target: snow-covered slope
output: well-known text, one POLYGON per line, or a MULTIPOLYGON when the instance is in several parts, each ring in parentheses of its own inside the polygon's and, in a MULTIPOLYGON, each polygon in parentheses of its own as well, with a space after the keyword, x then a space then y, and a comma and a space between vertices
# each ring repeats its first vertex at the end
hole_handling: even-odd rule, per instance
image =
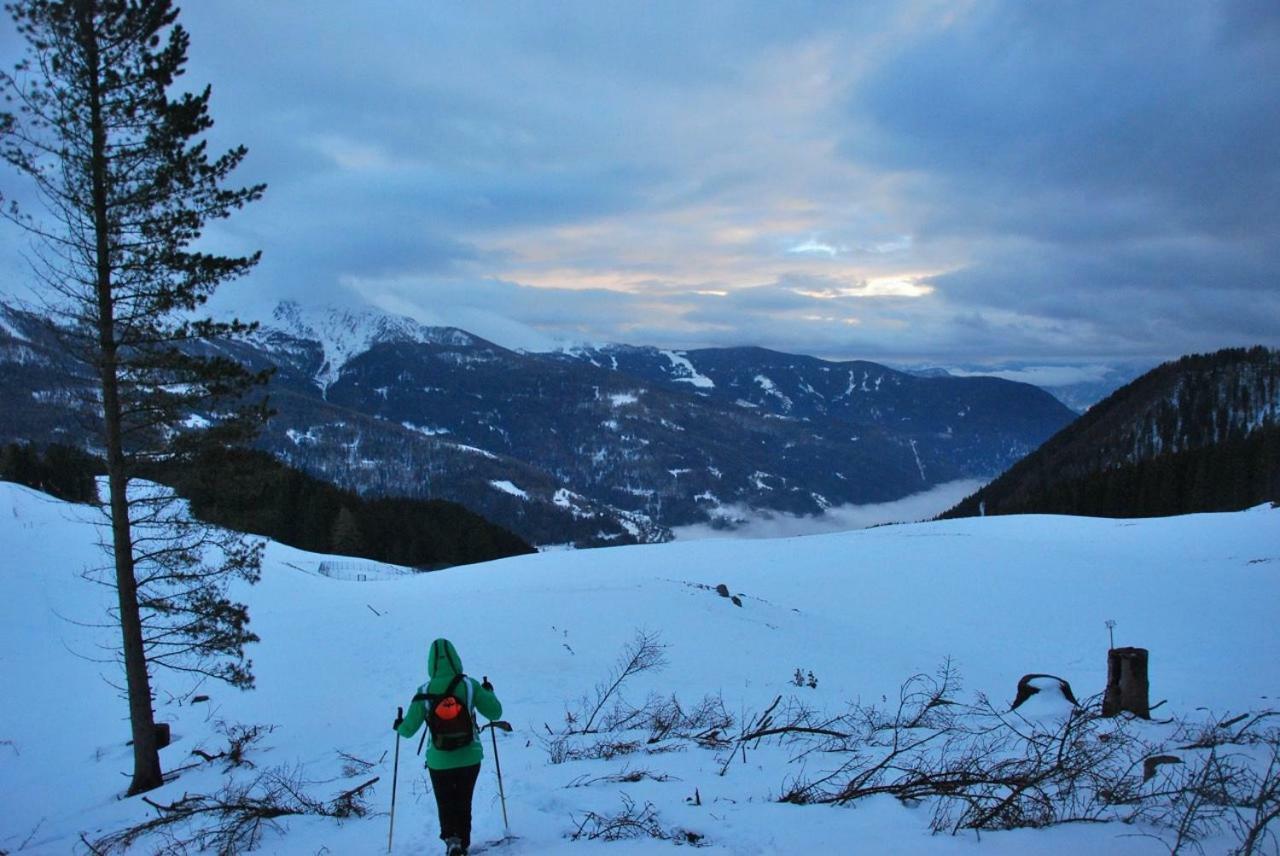
MULTIPOLYGON (((794 760, 786 747, 762 744, 721 772, 723 757, 704 749, 552 764, 542 740, 612 667, 637 630, 658 636, 666 648, 666 669, 641 673, 624 690, 630 700, 675 693, 688 705, 717 694, 731 713, 761 712, 777 695, 793 695, 814 708, 840 713, 850 702, 895 699, 902 681, 951 657, 965 678, 965 694, 983 692, 1005 706, 1025 672, 1062 675, 1082 699, 1103 689, 1109 619, 1115 621, 1116 643, 1150 648, 1152 701, 1168 699, 1160 715, 1184 715, 1202 706, 1223 713, 1273 705, 1280 683, 1280 637, 1274 625, 1280 587, 1280 510, 1261 508, 1242 513, 1137 521, 1027 517, 973 519, 774 541, 703 541, 537 555, 423 575, 357 582, 318 574, 321 557, 270 544, 260 585, 242 592, 262 641, 252 651, 259 688, 246 694, 206 684, 207 702, 178 704, 173 675, 159 676, 157 719, 172 723, 176 741, 161 755, 167 770, 196 762, 190 751, 225 748, 217 723, 271 724, 241 778, 281 765, 297 770, 323 798, 380 775, 370 803, 380 812, 389 808, 393 753, 391 721, 424 676, 426 647, 436 635, 454 640, 471 675, 489 675, 516 731, 499 741, 513 842, 499 849, 512 854, 669 852, 671 843, 646 839, 613 844, 566 839, 590 813, 616 813, 625 794, 639 806, 651 803, 663 827, 697 831, 712 853, 1064 854, 1169 852, 1143 828, 1106 824, 955 837, 928 834, 929 810, 911 810, 886 797, 847 808, 784 805, 775 800, 789 782, 837 763, 822 753, 794 760), (796 670, 814 674, 817 687, 793 685, 796 670), (340 751, 373 764, 353 773, 340 751), (721 582, 742 601, 740 607, 713 591, 721 582)), ((125 707, 109 684, 115 668, 100 661, 115 636, 96 625, 112 593, 79 578, 80 570, 100 562, 90 511, 0 482, 0 662, 6 699, 0 713, 0 852, 53 854, 81 851, 80 832, 92 837, 154 815, 139 799, 119 800, 130 764, 125 707)), ((386 850, 387 816, 377 814, 341 824, 317 818, 283 818, 261 847, 264 853, 374 853, 386 850)), ((401 750, 394 854, 436 853, 434 805, 410 740, 401 750)), ((491 757, 475 795, 477 841, 496 839, 504 831, 491 757)), ((200 762, 148 798, 163 803, 218 787, 223 767, 200 762)), ((1213 840, 1207 852, 1226 852, 1226 842, 1213 840)))
POLYGON ((275 344, 271 334, 284 333, 295 338, 319 343, 324 357, 315 381, 324 390, 339 377, 341 369, 356 355, 366 352, 373 345, 390 342, 411 342, 452 345, 465 347, 478 341, 467 332, 454 328, 425 326, 406 317, 388 314, 372 309, 346 309, 335 306, 304 305, 294 301, 282 301, 275 308, 264 329, 262 344, 269 347, 275 344))

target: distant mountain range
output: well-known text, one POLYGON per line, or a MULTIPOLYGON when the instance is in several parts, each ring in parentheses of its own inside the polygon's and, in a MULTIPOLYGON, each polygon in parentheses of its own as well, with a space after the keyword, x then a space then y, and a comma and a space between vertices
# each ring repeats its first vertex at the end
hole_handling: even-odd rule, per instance
POLYGON ((946 513, 946 517, 1017 513, 1054 513, 1125 517, 1233 510, 1280 499, 1280 351, 1257 347, 1190 356, 1157 367, 1109 396, 993 482, 946 513))
MULTIPOLYGON (((428 327, 383 313, 309 308, 286 302, 250 340, 210 345, 253 367, 277 367, 270 389, 275 414, 258 445, 288 463, 359 494, 453 499, 534 543, 590 545, 664 540, 672 526, 710 522, 729 526, 746 509, 818 515, 831 506, 894 500, 955 479, 992 476, 1027 454, 1073 419, 1074 413, 1040 388, 992 378, 920 377, 867 362, 833 362, 753 348, 674 351, 616 345, 540 355, 511 351, 455 328, 428 327)), ((0 439, 90 445, 95 406, 40 318, 0 305, 0 439)))
POLYGON ((907 367, 902 369, 909 373, 927 377, 950 376, 960 377, 987 376, 1029 383, 1045 389, 1077 413, 1083 413, 1120 387, 1152 369, 1158 361, 1122 360, 1105 364, 1095 363, 1083 365, 1057 365, 1038 362, 1003 362, 992 365, 953 365, 946 367, 907 367))

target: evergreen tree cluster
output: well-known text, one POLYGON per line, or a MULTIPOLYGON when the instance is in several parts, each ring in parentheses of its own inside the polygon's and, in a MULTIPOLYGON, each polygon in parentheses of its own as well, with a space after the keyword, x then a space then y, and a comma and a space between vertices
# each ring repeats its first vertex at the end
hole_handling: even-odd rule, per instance
MULTIPOLYGON (((530 553, 535 550, 516 535, 449 501, 394 498, 365 499, 285 465, 264 452, 222 448, 205 451, 193 461, 172 469, 157 468, 148 476, 169 485, 190 502, 193 515, 206 522, 265 537, 308 551, 330 552, 427 570, 530 553)), ((0 480, 15 482, 70 502, 97 502, 96 477, 105 473, 103 461, 77 448, 55 444, 42 449, 30 444, 11 443, 0 447, 0 480)))
POLYGON ((58 444, 51 445, 42 450, 31 444, 10 443, 0 448, 0 480, 11 481, 71 502, 88 503, 96 500, 95 476, 106 472, 101 461, 76 448, 58 444))
POLYGON ((204 451, 193 464, 173 472, 156 472, 156 479, 170 484, 191 503, 192 512, 201 519, 236 530, 261 535, 297 548, 319 552, 331 552, 428 570, 534 552, 532 547, 517 536, 450 501, 391 498, 366 499, 288 467, 265 452, 223 448, 204 451))
POLYGON ((1110 396, 986 487, 944 514, 943 519, 981 514, 1048 513, 1111 517, 1136 517, 1239 510, 1280 498, 1280 352, 1259 347, 1188 356, 1158 367, 1110 396))
MULTIPOLYGON (((1029 491, 1007 498, 983 499, 986 514, 1041 513, 1123 518, 1241 510, 1266 502, 1280 502, 1280 426, 1259 430, 1243 438, 1181 452, 1169 454, 1067 480, 1044 479, 1034 493, 1029 491)), ((973 516, 978 513, 978 500, 971 498, 943 517, 973 516)))

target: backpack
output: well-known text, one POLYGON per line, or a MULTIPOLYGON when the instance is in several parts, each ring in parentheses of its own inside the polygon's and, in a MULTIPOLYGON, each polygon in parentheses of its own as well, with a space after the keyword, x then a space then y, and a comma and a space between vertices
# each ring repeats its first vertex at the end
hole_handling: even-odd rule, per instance
POLYGON ((433 746, 438 750, 451 751, 470 745, 475 738, 475 727, 472 709, 472 685, 463 674, 458 674, 450 682, 443 694, 423 694, 427 714, 426 719, 433 746), (465 699, 457 697, 456 690, 461 681, 465 686, 465 699))

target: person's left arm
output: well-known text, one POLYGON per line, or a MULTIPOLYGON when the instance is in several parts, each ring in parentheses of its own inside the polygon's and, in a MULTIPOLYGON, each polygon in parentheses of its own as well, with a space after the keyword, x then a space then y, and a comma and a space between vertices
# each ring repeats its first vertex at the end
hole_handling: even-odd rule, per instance
POLYGON ((493 692, 492 684, 487 679, 482 683, 474 682, 473 693, 474 707, 490 721, 501 718, 503 710, 501 703, 493 692))

